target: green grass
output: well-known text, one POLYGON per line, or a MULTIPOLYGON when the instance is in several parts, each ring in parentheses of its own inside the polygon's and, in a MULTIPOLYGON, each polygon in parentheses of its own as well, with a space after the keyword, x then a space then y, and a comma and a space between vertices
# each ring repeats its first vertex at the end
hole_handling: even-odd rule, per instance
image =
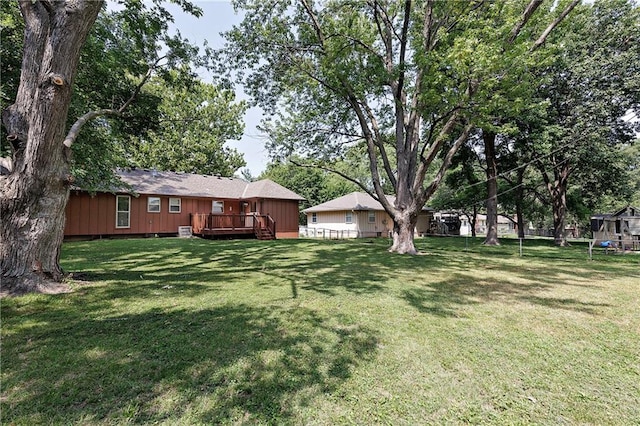
POLYGON ((598 249, 589 262, 586 244, 560 249, 543 240, 526 240, 522 258, 516 241, 505 239, 500 247, 482 247, 479 239, 417 239, 422 256, 401 256, 386 253, 387 240, 323 241, 304 240, 254 241, 209 241, 194 239, 107 240, 64 244, 62 266, 75 274, 74 293, 52 296, 34 295, 2 300, 1 404, 3 424, 25 425, 202 424, 549 424, 640 425, 640 255, 605 255, 598 249))

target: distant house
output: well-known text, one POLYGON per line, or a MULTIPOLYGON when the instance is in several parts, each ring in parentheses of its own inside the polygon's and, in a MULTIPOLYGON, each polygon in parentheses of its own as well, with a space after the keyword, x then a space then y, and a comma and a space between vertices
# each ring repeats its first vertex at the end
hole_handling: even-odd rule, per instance
MULTIPOLYGON (((516 233, 517 229, 516 225, 514 221, 502 215, 497 215, 497 230, 498 234, 505 234, 516 233)), ((475 227, 478 234, 486 234, 487 230, 487 216, 484 214, 477 214, 475 227)))
MULTIPOLYGON (((434 215, 434 224, 432 224, 432 233, 442 235, 459 235, 466 236, 472 234, 472 228, 469 220, 467 216, 454 212, 445 212, 436 212, 434 215)), ((497 222, 497 230, 499 234, 508 234, 517 232, 517 228, 514 221, 502 215, 498 215, 497 222)), ((476 234, 486 234, 487 230, 487 216, 484 214, 476 214, 475 227, 476 234)))
POLYGON ((132 188, 98 193, 93 195, 81 189, 72 189, 66 211, 65 238, 111 236, 152 235, 178 235, 182 230, 203 236, 246 236, 264 239, 281 238, 296 238, 298 234, 299 201, 304 198, 270 180, 247 182, 242 179, 140 169, 117 171, 119 177, 132 188))
MULTIPOLYGON (((381 203, 366 193, 360 192, 353 192, 346 195, 303 210, 307 217, 307 227, 305 232, 307 236, 330 238, 334 237, 341 238, 355 238, 388 236, 393 227, 393 222, 382 206, 381 203)), ((420 235, 428 232, 432 215, 432 209, 424 208, 418 219, 415 232, 420 235)), ((388 195, 388 199, 393 205, 394 197, 388 195)))
POLYGON ((628 247, 634 249, 640 249, 640 209, 630 206, 628 206, 612 214, 600 214, 591 216, 591 227, 593 238, 597 241, 612 241, 620 244, 620 247, 628 247))

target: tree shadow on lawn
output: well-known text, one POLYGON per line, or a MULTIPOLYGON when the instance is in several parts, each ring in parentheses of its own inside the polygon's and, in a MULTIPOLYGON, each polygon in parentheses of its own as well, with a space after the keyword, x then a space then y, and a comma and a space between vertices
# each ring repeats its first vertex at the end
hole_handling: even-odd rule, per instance
POLYGON ((638 272, 627 265, 595 265, 586 262, 584 268, 576 267, 576 260, 564 259, 553 261, 520 259, 512 253, 505 255, 514 247, 476 248, 472 251, 439 250, 437 244, 428 246, 426 256, 404 256, 387 253, 385 240, 323 241, 307 240, 241 241, 177 240, 149 240, 148 244, 128 253, 111 253, 104 256, 106 264, 104 269, 93 272, 94 278, 110 283, 98 289, 102 296, 91 298, 92 302, 108 304, 112 300, 126 300, 144 297, 171 298, 178 292, 182 296, 196 297, 210 291, 222 291, 230 286, 287 287, 293 299, 310 290, 331 297, 345 293, 362 294, 397 291, 397 284, 390 285, 388 280, 405 281, 405 289, 400 289, 402 298, 421 311, 439 315, 457 316, 456 307, 509 296, 515 301, 526 301, 546 306, 594 313, 598 307, 583 300, 542 297, 539 292, 566 285, 600 291, 602 279, 610 279, 612 271, 621 276, 632 276, 638 272), (475 271, 486 271, 495 275, 491 284, 477 278, 475 271), (429 274, 437 274, 445 272, 452 278, 443 281, 429 278, 429 274))
POLYGON ((65 321, 50 321, 48 311, 29 316, 37 324, 30 327, 15 327, 3 339, 3 375, 2 422, 28 424, 56 423, 63 424, 88 422, 131 423, 177 422, 214 424, 240 422, 263 423, 284 422, 295 417, 295 408, 310 405, 316 396, 331 392, 349 377, 354 367, 373 358, 377 349, 378 336, 372 330, 303 308, 277 310, 239 305, 198 310, 153 310, 138 314, 97 319, 75 318, 65 321))
POLYGON ((491 280, 475 279, 467 274, 453 273, 448 279, 425 284, 419 288, 408 289, 403 291, 403 297, 409 304, 420 312, 442 317, 458 316, 459 308, 466 305, 472 305, 494 301, 504 300, 529 303, 556 309, 566 309, 593 315, 599 314, 602 308, 612 307, 608 304, 581 301, 575 298, 560 298, 536 296, 541 290, 548 289, 551 285, 534 280, 528 283, 516 283, 505 280, 491 280))
POLYGON ((114 255, 107 259, 102 270, 99 263, 94 271, 81 272, 82 264, 72 265, 81 270, 75 272, 96 281, 110 282, 109 289, 100 289, 108 297, 121 298, 148 296, 159 296, 158 292, 167 286, 186 295, 196 296, 199 292, 219 289, 232 283, 242 285, 255 283, 250 277, 262 274, 264 279, 257 280, 257 284, 265 287, 288 286, 294 299, 302 290, 318 292, 327 295, 335 295, 342 291, 359 294, 383 291, 385 282, 394 269, 417 263, 414 258, 390 255, 381 246, 373 244, 299 240, 273 241, 210 241, 200 240, 182 246, 181 251, 167 250, 165 255, 157 253, 150 258, 148 250, 114 255))

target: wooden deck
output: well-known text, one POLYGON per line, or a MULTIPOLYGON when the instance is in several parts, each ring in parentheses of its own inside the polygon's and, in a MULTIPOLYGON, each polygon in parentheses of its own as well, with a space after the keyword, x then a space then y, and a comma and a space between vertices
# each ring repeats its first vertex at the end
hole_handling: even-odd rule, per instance
POLYGON ((251 214, 235 215, 195 213, 191 215, 191 225, 193 230, 193 234, 201 236, 241 236, 254 235, 257 239, 268 240, 276 239, 276 225, 274 220, 268 215, 255 215, 251 214))

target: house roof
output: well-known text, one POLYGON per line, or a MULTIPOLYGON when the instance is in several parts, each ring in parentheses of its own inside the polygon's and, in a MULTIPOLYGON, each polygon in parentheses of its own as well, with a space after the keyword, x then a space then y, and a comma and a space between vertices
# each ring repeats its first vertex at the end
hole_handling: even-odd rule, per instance
MULTIPOLYGON (((368 194, 363 192, 353 192, 348 194, 315 206, 310 207, 304 210, 303 213, 338 211, 346 211, 350 210, 357 211, 365 211, 370 210, 385 211, 381 203, 368 194)), ((386 195, 387 198, 392 205, 396 201, 394 196, 386 195)), ((422 210, 432 210, 426 207, 425 206, 422 210)))
POLYGON ((132 187, 133 191, 142 194, 149 194, 171 196, 186 196, 216 198, 239 199, 262 198, 298 200, 304 200, 304 198, 290 190, 268 179, 255 182, 250 182, 237 178, 224 177, 142 169, 128 169, 126 170, 118 170, 117 173, 122 180, 132 187))
POLYGON ((591 215, 591 219, 604 219, 622 217, 640 217, 640 209, 636 207, 632 206, 627 206, 614 213, 598 214, 591 215))
POLYGON ((264 179, 257 181, 248 183, 244 190, 242 198, 262 198, 281 199, 300 200, 304 200, 304 198, 290 190, 269 179, 264 179))

